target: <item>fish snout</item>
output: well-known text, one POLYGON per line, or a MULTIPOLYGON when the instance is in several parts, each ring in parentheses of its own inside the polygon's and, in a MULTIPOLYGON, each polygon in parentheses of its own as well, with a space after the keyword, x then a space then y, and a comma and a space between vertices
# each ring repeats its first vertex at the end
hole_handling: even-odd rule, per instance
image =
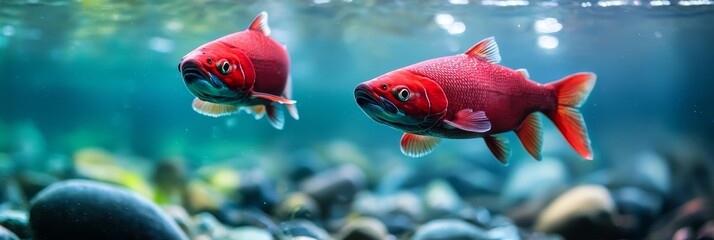
POLYGON ((190 84, 196 81, 202 80, 206 81, 206 80, 210 79, 201 68, 200 62, 193 59, 189 59, 182 62, 179 67, 181 73, 186 84, 190 84))
POLYGON ((361 83, 355 87, 354 93, 355 99, 360 107, 364 107, 369 105, 380 106, 381 106, 381 103, 377 100, 378 98, 374 96, 373 92, 371 88, 368 84, 364 83, 361 83))
POLYGON ((387 99, 375 93, 373 89, 369 84, 365 83, 360 83, 355 89, 354 93, 357 103, 361 108, 365 109, 369 109, 381 111, 385 112, 389 114, 397 114, 399 111, 397 107, 393 103, 387 99))

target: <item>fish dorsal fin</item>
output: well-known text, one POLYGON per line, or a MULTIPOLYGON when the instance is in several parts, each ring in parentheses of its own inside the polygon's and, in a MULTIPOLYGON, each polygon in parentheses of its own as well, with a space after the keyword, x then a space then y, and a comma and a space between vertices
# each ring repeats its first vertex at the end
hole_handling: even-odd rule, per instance
POLYGON ((526 117, 521 126, 517 129, 515 131, 518 137, 525 148, 529 153, 532 156, 537 160, 541 160, 541 153, 543 133, 542 132, 542 125, 539 117, 537 113, 532 113, 526 117))
POLYGON ((490 135, 488 136, 484 136, 484 139, 487 146, 492 153, 498 160, 500 162, 504 165, 508 165, 508 160, 511 156, 511 152, 508 139, 502 136, 498 135, 490 135))
POLYGON ((466 131, 480 133, 486 132, 490 130, 492 126, 489 120, 484 111, 475 111, 475 112, 471 109, 463 109, 455 114, 452 120, 443 120, 448 126, 466 131))
POLYGON ((477 43, 464 53, 469 56, 477 56, 482 58, 491 63, 495 64, 500 62, 501 58, 497 44, 494 37, 489 37, 477 43))
POLYGON ((527 70, 523 68, 520 69, 514 70, 523 76, 527 79, 531 79, 530 78, 529 74, 527 70))
POLYGON ((440 138, 433 137, 413 134, 408 133, 404 133, 401 139, 400 144, 401 150, 404 155, 411 157, 421 157, 433 151, 440 142, 440 138))
POLYGON ((193 109, 197 112, 204 115, 213 117, 217 117, 229 115, 239 112, 239 110, 236 106, 230 105, 218 104, 205 101, 195 98, 192 104, 193 109))
POLYGON ((249 30, 253 30, 258 31, 263 33, 264 35, 269 36, 271 32, 270 28, 268 24, 268 16, 267 12, 264 11, 259 14, 258 15, 249 26, 249 30))

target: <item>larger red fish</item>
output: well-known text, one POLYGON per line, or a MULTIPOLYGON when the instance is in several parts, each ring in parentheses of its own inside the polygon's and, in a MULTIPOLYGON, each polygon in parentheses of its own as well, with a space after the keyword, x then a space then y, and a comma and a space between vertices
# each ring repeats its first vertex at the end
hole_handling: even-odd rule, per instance
POLYGON ((269 37, 270 29, 267 22, 269 15, 265 12, 261 12, 253 21, 247 30, 228 35, 207 43, 190 52, 183 57, 178 67, 183 76, 184 81, 189 91, 196 96, 193 102, 193 109, 202 114, 215 117, 233 114, 243 110, 254 114, 256 119, 260 119, 266 114, 272 126, 278 129, 282 129, 284 125, 284 114, 279 105, 285 104, 292 118, 299 119, 295 101, 291 99, 291 86, 289 74, 289 58, 285 47, 269 37))
POLYGON ((541 122, 537 112, 542 112, 552 120, 568 142, 582 157, 591 160, 593 156, 585 124, 578 108, 585 102, 595 83, 596 76, 592 73, 576 73, 555 82, 542 85, 530 80, 525 69, 513 70, 497 64, 501 59, 495 38, 488 38, 476 44, 463 54, 432 59, 393 71, 358 85, 354 92, 357 103, 368 116, 378 122, 405 132, 401 140, 401 150, 407 156, 418 157, 430 153, 438 144, 441 138, 484 138, 487 146, 501 163, 506 164, 511 153, 507 139, 499 134, 514 130, 528 152, 536 159, 541 159, 542 133, 541 122))

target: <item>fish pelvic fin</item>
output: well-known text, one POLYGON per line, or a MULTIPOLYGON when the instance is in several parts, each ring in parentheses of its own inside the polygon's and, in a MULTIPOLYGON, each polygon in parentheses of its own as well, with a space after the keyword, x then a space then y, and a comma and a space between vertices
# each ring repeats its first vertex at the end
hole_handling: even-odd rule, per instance
POLYGON ((225 116, 233 114, 238 113, 240 109, 238 107, 231 105, 218 104, 205 101, 198 99, 200 98, 195 98, 192 103, 192 106, 195 111, 199 113, 207 116, 216 117, 225 116))
POLYGON ((579 110, 579 108, 587 99, 596 81, 596 74, 585 72, 570 75, 558 81, 547 84, 545 86, 554 89, 557 100, 557 109, 546 114, 554 123, 563 135, 567 141, 579 155, 588 160, 593 160, 593 154, 591 144, 583 117, 579 110))
POLYGON ((537 160, 541 160, 541 154, 543 134, 541 121, 538 113, 534 112, 527 116, 519 128, 514 131, 529 154, 537 160))
POLYGON ((408 133, 404 133, 401 139, 400 144, 401 150, 404 155, 415 158, 424 156, 432 152, 440 142, 441 139, 436 137, 427 136, 408 133))

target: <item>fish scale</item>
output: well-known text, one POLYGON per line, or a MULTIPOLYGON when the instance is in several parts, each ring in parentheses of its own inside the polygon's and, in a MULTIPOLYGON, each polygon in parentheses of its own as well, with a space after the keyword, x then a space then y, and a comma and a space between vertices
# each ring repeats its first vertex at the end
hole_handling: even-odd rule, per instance
POLYGON ((445 118, 449 119, 453 117, 455 113, 463 109, 469 109, 485 111, 493 126, 490 131, 483 133, 468 132, 457 129, 433 128, 430 133, 441 137, 454 138, 470 138, 487 134, 496 134, 516 129, 527 115, 535 111, 552 111, 556 106, 555 96, 552 90, 528 80, 517 72, 501 66, 489 63, 481 59, 461 55, 432 59, 407 67, 406 70, 426 77, 435 81, 441 86, 449 100, 449 104, 445 118))

